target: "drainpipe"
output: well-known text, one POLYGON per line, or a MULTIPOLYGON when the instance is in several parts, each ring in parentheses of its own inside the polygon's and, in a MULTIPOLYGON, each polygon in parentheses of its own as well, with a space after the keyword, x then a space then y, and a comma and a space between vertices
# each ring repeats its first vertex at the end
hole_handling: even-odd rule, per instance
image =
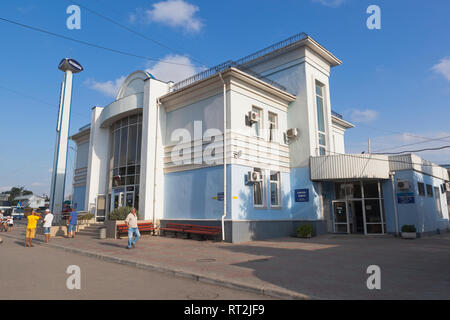
POLYGON ((219 76, 223 84, 223 89, 224 105, 223 110, 224 122, 223 129, 224 127, 223 151, 223 155, 224 163, 223 167, 224 175, 224 199, 223 210, 224 210, 223 214, 221 218, 222 230, 222 240, 225 241, 225 219, 227 212, 227 162, 226 158, 227 152, 226 141, 226 137, 227 131, 226 133, 227 123, 227 110, 226 88, 226 84, 222 76, 222 73, 219 73, 219 76))
POLYGON ((153 174, 154 179, 153 192, 153 216, 152 218, 153 226, 155 226, 155 219, 156 199, 156 184, 157 186, 156 179, 157 164, 158 142, 158 132, 160 113, 160 106, 161 104, 159 99, 157 99, 157 104, 156 102, 157 110, 156 114, 155 135, 155 139, 154 166, 154 170, 153 174))
POLYGON ((391 172, 389 173, 392 185, 392 190, 394 209, 395 222, 396 230, 396 236, 399 236, 398 216, 397 203, 397 202, 395 190, 394 174, 395 173, 391 172))

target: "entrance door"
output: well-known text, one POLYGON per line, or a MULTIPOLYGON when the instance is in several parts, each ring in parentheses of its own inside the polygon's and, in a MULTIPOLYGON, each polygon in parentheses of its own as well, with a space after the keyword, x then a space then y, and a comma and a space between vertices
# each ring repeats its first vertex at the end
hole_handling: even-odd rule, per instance
POLYGON ((123 189, 118 189, 120 190, 113 190, 113 193, 111 201, 112 201, 111 206, 113 210, 120 207, 123 207, 125 203, 125 193, 123 189))
POLYGON ((336 233, 349 233, 349 222, 347 206, 347 202, 345 201, 333 201, 333 212, 334 216, 333 218, 334 224, 334 228, 336 233))

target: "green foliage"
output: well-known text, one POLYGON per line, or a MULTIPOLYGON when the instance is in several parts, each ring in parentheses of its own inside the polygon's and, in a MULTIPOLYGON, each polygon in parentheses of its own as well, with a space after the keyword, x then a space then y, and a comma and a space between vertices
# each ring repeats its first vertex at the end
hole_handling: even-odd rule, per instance
POLYGON ((313 235, 314 229, 312 225, 310 224, 301 224, 297 229, 297 231, 296 232, 298 237, 303 237, 301 238, 309 237, 313 235))
POLYGON ((9 194, 8 202, 9 201, 14 207, 17 203, 17 201, 14 201, 14 198, 25 195, 28 195, 33 194, 31 191, 27 190, 26 191, 24 187, 12 187, 10 191, 4 192, 9 194))
POLYGON ((89 213, 87 214, 86 214, 81 217, 80 216, 81 220, 89 220, 93 218, 94 216, 93 214, 89 213))
POLYGON ((416 231, 415 225, 403 225, 401 231, 402 232, 406 232, 404 233, 408 232, 415 233, 416 231))
MULTIPOLYGON (((125 219, 130 212, 131 211, 131 207, 121 207, 113 210, 114 211, 109 214, 109 220, 125 220, 125 219)), ((138 211, 136 209, 136 215, 138 215, 138 211)))

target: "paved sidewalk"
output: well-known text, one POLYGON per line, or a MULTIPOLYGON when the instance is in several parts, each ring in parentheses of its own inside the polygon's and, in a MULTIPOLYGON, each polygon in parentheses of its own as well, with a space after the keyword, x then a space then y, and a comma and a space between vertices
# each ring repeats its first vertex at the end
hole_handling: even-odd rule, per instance
MULTIPOLYGON (((110 239, 102 240, 89 236, 78 236, 74 239, 56 238, 51 240, 50 246, 114 262, 167 273, 178 276, 285 299, 450 299, 450 274, 447 270, 450 265, 450 233, 413 240, 397 239, 391 236, 380 236, 376 237, 328 235, 309 239, 286 238, 269 241, 256 241, 238 244, 152 236, 143 236, 135 249, 126 250, 127 238, 115 240, 110 239), (378 265, 381 269, 381 290, 367 290, 366 281, 369 276, 366 272, 368 265, 378 265)), ((4 239, 12 237, 21 239, 25 236, 23 226, 17 225, 13 232, 0 234, 4 239)), ((34 244, 41 244, 42 240, 36 240, 34 244)))

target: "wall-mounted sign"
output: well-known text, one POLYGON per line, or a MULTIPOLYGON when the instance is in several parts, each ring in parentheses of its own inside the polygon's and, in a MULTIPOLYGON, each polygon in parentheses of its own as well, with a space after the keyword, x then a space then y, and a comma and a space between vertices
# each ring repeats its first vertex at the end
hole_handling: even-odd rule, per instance
POLYGON ((295 202, 309 202, 309 189, 295 189, 295 202))
POLYGON ((220 201, 224 201, 224 192, 221 192, 217 193, 217 200, 220 201))
POLYGON ((415 199, 414 194, 413 192, 405 192, 403 193, 397 193, 397 202, 400 204, 411 204, 415 203, 415 199))

